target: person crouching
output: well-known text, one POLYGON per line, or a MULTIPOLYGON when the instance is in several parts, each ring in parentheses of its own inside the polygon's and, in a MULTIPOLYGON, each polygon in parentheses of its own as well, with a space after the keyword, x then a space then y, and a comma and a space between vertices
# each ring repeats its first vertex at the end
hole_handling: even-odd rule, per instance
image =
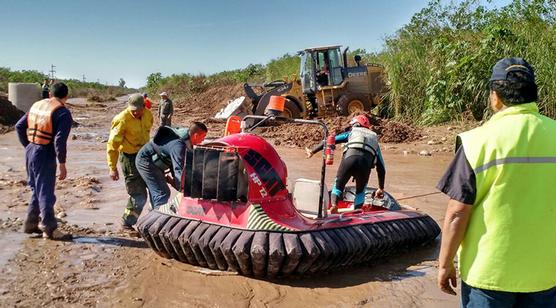
POLYGON ((186 151, 192 149, 194 145, 200 144, 204 139, 208 131, 206 126, 200 122, 195 122, 188 128, 173 128, 166 126, 161 126, 158 130, 153 139, 142 148, 139 152, 136 159, 136 165, 139 172, 146 184, 150 195, 152 208, 154 209, 167 203, 170 197, 170 190, 167 183, 170 183, 176 190, 180 189, 186 151), (168 170, 171 176, 165 175, 168 170))

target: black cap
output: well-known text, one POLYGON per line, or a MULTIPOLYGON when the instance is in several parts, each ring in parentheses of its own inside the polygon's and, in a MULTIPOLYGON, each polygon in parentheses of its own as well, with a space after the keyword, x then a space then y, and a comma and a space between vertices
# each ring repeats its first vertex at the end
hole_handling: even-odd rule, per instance
POLYGON ((523 58, 512 57, 510 58, 504 58, 498 61, 493 67, 491 76, 490 81, 507 80, 508 72, 522 72, 526 74, 528 81, 535 83, 535 76, 534 71, 530 64, 526 62, 523 58))

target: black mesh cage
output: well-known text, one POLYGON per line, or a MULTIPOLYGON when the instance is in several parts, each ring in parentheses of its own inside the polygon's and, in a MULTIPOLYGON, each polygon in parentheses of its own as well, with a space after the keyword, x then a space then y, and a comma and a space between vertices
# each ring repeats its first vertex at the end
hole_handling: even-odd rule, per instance
POLYGON ((246 201, 248 185, 247 175, 242 160, 236 152, 229 152, 225 151, 221 148, 208 148, 198 147, 193 150, 188 150, 186 155, 183 193, 187 196, 194 198, 223 201, 246 201))

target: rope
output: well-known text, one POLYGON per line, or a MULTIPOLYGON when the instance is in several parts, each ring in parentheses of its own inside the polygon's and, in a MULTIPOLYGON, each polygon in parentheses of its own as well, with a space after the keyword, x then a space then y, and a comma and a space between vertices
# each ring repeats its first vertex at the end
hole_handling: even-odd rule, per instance
POLYGON ((440 192, 435 192, 429 193, 407 197, 396 199, 398 201, 406 200, 411 199, 423 197, 432 195, 441 194, 442 192, 438 191, 440 192))

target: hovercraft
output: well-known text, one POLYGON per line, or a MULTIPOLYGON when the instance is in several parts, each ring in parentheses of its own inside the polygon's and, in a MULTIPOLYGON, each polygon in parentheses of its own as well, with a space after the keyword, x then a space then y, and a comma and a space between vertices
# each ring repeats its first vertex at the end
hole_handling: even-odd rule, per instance
MULTIPOLYGON (((221 138, 188 151, 185 160, 182 187, 178 195, 170 202, 142 216, 137 224, 139 232, 151 248, 164 257, 215 270, 234 271, 244 275, 259 277, 268 277, 296 275, 325 271, 374 260, 429 243, 439 235, 441 229, 432 218, 421 212, 401 207, 392 196, 386 193, 384 199, 375 201, 372 197, 374 189, 367 188, 365 204, 362 209, 352 210, 354 188, 347 188, 339 207, 344 210, 339 214, 327 214, 328 195, 324 182, 325 164, 323 160, 321 181, 300 180, 295 183, 293 194, 287 189, 287 168, 274 148, 264 139, 251 133, 237 133, 221 138)), ((311 123, 323 126, 326 141, 327 129, 323 122, 295 119, 288 122, 311 123)), ((261 116, 247 116, 257 118, 261 116)))

